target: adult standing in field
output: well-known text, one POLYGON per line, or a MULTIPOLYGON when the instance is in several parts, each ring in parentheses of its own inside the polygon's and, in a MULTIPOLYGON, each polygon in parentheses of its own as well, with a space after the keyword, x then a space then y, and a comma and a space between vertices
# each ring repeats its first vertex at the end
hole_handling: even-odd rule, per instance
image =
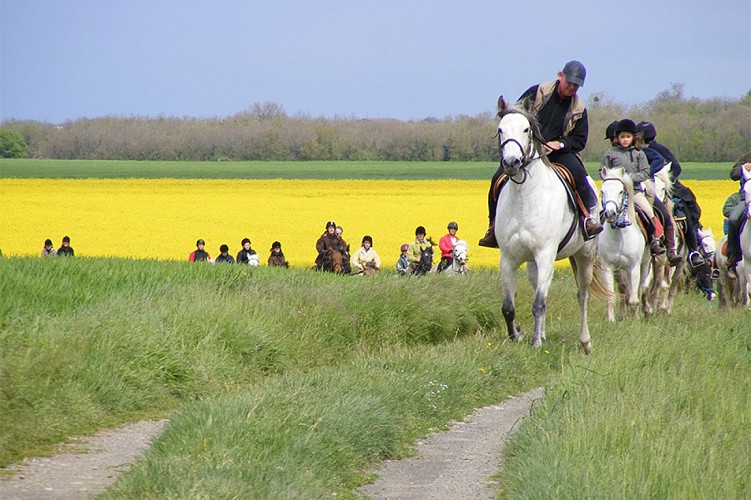
MULTIPOLYGON (((523 102, 528 99, 531 104, 530 112, 536 117, 541 133, 545 141, 545 153, 550 161, 563 165, 572 175, 575 181, 576 189, 586 210, 582 215, 585 238, 590 239, 601 232, 603 228, 599 221, 588 215, 598 206, 598 196, 590 184, 591 180, 578 154, 585 148, 588 136, 588 117, 585 102, 576 95, 579 88, 584 85, 586 70, 581 62, 573 60, 566 63, 562 70, 557 73, 557 80, 532 86, 520 96, 519 101, 523 102)), ((485 235, 479 242, 480 246, 498 248, 494 230, 497 217, 504 214, 497 214, 496 184, 503 171, 503 167, 499 166, 492 178, 488 195, 489 227, 485 235)))
POLYGON ((242 264, 253 266, 259 266, 259 257, 256 251, 251 248, 251 242, 249 238, 244 238, 241 242, 242 249, 240 251, 237 255, 236 259, 237 263, 242 264))
POLYGON ((447 227, 448 233, 439 240, 439 248, 441 252, 441 259, 436 271, 440 272, 453 264, 453 256, 454 246, 458 240, 456 236, 458 229, 458 224, 452 220, 447 227))
POLYGON ((215 263, 220 263, 235 264, 235 260, 229 253, 229 248, 227 244, 222 244, 219 249, 220 253, 215 260, 215 263))
POLYGON ((426 229, 422 226, 418 226, 415 231, 415 240, 409 246, 407 254, 409 265, 405 274, 410 274, 421 275, 429 272, 432 266, 432 258, 433 252, 432 248, 435 244, 430 237, 426 237, 426 229))
POLYGON ((289 265, 284 254, 282 250, 281 243, 278 241, 274 241, 271 247, 269 257, 267 263, 269 267, 281 267, 288 268, 289 265))
POLYGON ((61 247, 57 251, 57 256, 75 256, 74 251, 70 244, 70 237, 66 235, 63 238, 61 247))
POLYGON ((740 241, 741 225, 746 213, 746 201, 744 195, 744 180, 741 169, 751 171, 751 152, 747 152, 737 160, 731 169, 730 179, 740 181, 740 201, 733 207, 729 211, 728 222, 727 245, 727 261, 728 275, 733 279, 737 277, 736 268, 737 263, 742 259, 742 255, 740 241))
POLYGON ((370 275, 381 269, 381 258, 372 246, 372 236, 366 235, 362 238, 361 247, 356 250, 352 257, 352 266, 357 274, 361 274, 370 275))
POLYGON ((204 250, 205 246, 205 241, 202 239, 198 239, 196 242, 196 250, 189 254, 189 262, 196 262, 209 261, 210 257, 208 253, 204 250))
POLYGON ((43 250, 41 252, 41 256, 43 257, 56 256, 56 252, 54 248, 53 243, 51 239, 46 239, 45 241, 43 250))
POLYGON ((336 224, 332 221, 327 222, 325 231, 319 238, 316 243, 317 255, 315 263, 316 269, 333 272, 342 272, 342 266, 341 261, 343 254, 346 250, 347 244, 336 232, 336 224), (339 267, 338 271, 335 266, 339 267))

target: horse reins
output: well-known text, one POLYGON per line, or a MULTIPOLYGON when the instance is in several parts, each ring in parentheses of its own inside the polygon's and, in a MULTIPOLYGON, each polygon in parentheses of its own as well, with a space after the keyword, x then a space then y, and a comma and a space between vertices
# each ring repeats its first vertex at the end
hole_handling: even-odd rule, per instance
POLYGON ((528 172, 526 168, 534 158, 532 154, 533 146, 533 140, 531 129, 528 134, 528 147, 526 151, 519 141, 514 138, 509 138, 504 141, 501 141, 501 133, 499 128, 496 137, 498 138, 499 146, 499 155, 501 159, 501 163, 502 165, 504 154, 503 156, 503 151, 506 145, 510 143, 516 144, 519 148, 522 154, 521 159, 522 164, 520 168, 523 173, 523 177, 521 181, 516 181, 513 177, 509 176, 507 177, 516 184, 521 184, 525 182, 528 176, 528 172))

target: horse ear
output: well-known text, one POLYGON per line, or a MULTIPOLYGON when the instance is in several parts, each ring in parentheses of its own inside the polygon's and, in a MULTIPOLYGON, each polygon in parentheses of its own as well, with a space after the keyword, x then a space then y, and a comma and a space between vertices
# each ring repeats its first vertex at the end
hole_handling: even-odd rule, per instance
POLYGON ((501 113, 506 110, 508 106, 503 96, 502 95, 498 97, 497 106, 497 110, 498 110, 497 114, 500 116, 501 113))

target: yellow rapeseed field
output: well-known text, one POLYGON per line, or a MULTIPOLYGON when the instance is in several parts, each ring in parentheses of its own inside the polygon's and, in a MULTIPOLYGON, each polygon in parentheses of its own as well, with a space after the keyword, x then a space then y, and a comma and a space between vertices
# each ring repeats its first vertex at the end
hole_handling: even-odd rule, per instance
MULTIPOLYGON (((71 237, 71 245, 78 256, 109 256, 186 261, 198 238, 206 239, 206 248, 213 259, 225 242, 234 256, 240 249, 240 241, 247 236, 265 264, 272 241, 279 240, 292 266, 312 267, 316 254, 314 246, 329 219, 344 227, 344 237, 355 251, 365 234, 371 235, 385 266, 392 269, 399 255, 399 245, 413 240, 415 227, 423 225, 436 242, 444 234, 449 220, 459 223, 458 235, 470 243, 470 267, 498 267, 499 251, 476 246, 487 226, 486 200, 488 181, 461 181, 451 180, 405 181, 235 180, 176 180, 110 179, 104 180, 0 179, 0 249, 6 256, 39 255, 45 238, 51 238, 57 248, 65 234, 71 237)), ((728 195, 739 188, 733 181, 684 181, 697 195, 703 210, 702 223, 712 228, 718 239, 722 232, 721 207, 728 195)))

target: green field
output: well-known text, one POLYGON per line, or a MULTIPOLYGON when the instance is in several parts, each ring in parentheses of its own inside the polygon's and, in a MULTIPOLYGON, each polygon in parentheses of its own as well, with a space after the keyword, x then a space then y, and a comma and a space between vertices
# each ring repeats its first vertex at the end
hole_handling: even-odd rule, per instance
MULTIPOLYGON (((460 179, 465 180, 490 179, 497 167, 497 163, 487 162, 351 162, 347 161, 329 162, 150 162, 128 161, 68 160, 34 160, 0 159, 0 178, 165 178, 188 179, 265 179, 274 178, 297 179, 383 179, 410 180, 433 179, 460 179)), ((680 178, 699 180, 728 180, 731 163, 682 163, 683 171, 680 178)), ((596 180, 598 163, 587 163, 587 169, 596 180)))
MULTIPOLYGON (((445 277, 403 278, 389 272, 363 279, 295 270, 114 259, 59 259, 17 258, 0 260, 0 467, 30 455, 50 451, 67 437, 146 417, 170 417, 170 425, 144 458, 107 492, 111 498, 355 498, 355 487, 369 481, 380 460, 408 456, 418 438, 482 407, 527 389, 545 384, 548 394, 513 439, 499 483, 499 496, 511 498, 751 498, 751 342, 746 311, 721 312, 697 293, 679 294, 672 316, 606 323, 603 299, 593 299, 589 311, 594 351, 587 357, 578 348, 578 309, 575 286, 569 270, 555 273, 548 310, 548 340, 540 350, 508 342, 500 312, 501 297, 497 271, 478 271, 461 280, 445 277)), ((523 278, 517 295, 517 319, 530 332, 532 291, 523 278)))

